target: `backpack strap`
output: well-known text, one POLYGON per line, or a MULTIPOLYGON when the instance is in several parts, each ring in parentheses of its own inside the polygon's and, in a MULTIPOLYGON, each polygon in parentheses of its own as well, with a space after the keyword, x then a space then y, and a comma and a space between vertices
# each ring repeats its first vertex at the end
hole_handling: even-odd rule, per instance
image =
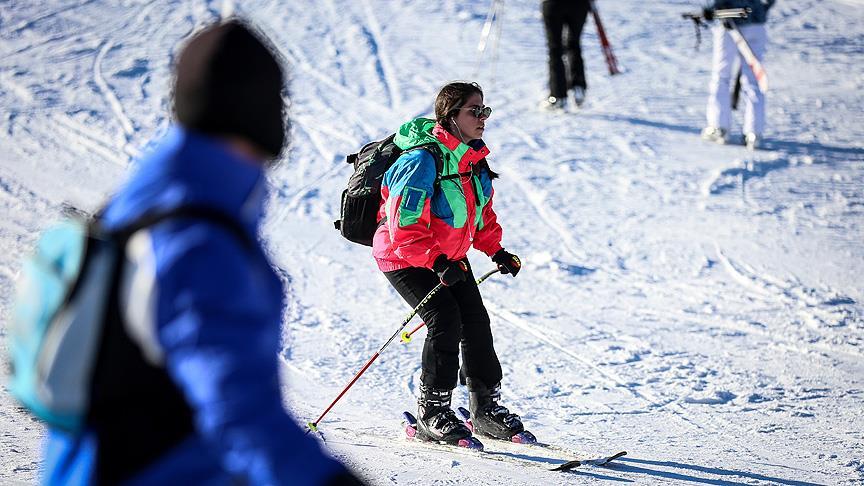
POLYGON ((436 175, 435 186, 439 185, 442 180, 451 180, 470 176, 474 174, 474 170, 466 172, 460 172, 446 175, 442 175, 444 168, 443 155, 440 148, 437 143, 432 142, 427 144, 418 146, 409 150, 420 149, 424 149, 431 153, 436 162, 436 175))
POLYGON ((415 150, 425 150, 432 155, 436 165, 436 177, 434 183, 433 182, 434 187, 438 187, 441 181, 457 178, 461 176, 461 174, 442 175, 444 167, 443 155, 440 148, 437 143, 433 142, 423 144, 407 149, 404 153, 415 150))
POLYGON ((466 177, 470 176, 474 174, 474 171, 471 171, 467 172, 462 172, 448 175, 440 177, 440 180, 446 180, 457 179, 462 177, 466 177))
MULTIPOLYGON (((127 241, 131 236, 140 231, 170 219, 186 219, 201 220, 213 223, 230 231, 245 247, 250 249, 254 246, 254 242, 244 227, 233 217, 221 210, 212 207, 197 205, 187 205, 162 211, 158 210, 150 211, 125 226, 110 232, 122 242, 127 241)), ((91 224, 101 225, 98 217, 91 224)))
MULTIPOLYGON (((195 432, 194 415, 187 399, 162 366, 155 365, 146 360, 138 341, 129 334, 119 299, 120 285, 125 266, 118 262, 114 267, 99 350, 94 372, 88 423, 96 432, 100 445, 96 455, 96 470, 99 481, 111 484, 127 479, 195 432), (127 383, 133 390, 124 389, 127 383), (130 446, 129 437, 135 437, 130 446)), ((119 229, 104 231, 103 236, 114 239, 120 252, 135 233, 171 219, 186 219, 211 223, 227 229, 248 249, 253 249, 255 242, 246 229, 233 217, 221 210, 207 206, 191 205, 164 210, 152 210, 119 229)), ((98 215, 92 223, 99 227, 100 221, 98 215)))
MULTIPOLYGON (((412 147, 404 151, 400 155, 416 150, 426 150, 434 159, 436 167, 436 176, 433 184, 433 188, 439 188, 441 180, 454 178, 452 175, 442 176, 443 168, 444 170, 443 156, 437 143, 433 142, 428 143, 412 147)), ((386 224, 388 219, 386 215, 378 222, 376 228, 386 224)), ((391 141, 395 138, 395 132, 394 134, 386 138, 381 144, 391 141)), ((458 173, 455 177, 459 177, 458 173)))

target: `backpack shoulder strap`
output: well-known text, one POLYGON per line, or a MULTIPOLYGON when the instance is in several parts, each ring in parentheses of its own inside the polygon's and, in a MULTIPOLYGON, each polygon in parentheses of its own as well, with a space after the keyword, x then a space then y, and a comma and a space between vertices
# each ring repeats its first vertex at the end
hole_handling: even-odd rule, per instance
POLYGON ((438 186, 442 180, 458 179, 461 177, 469 176, 474 174, 474 169, 470 172, 460 173, 459 172, 451 174, 443 175, 444 167, 443 155, 441 149, 438 144, 434 142, 432 142, 415 147, 409 150, 424 149, 431 153, 435 161, 437 174, 435 182, 435 185, 438 186))
POLYGON ((435 187, 439 186, 441 180, 453 178, 453 175, 441 176, 444 169, 443 155, 440 148, 437 143, 433 142, 427 143, 413 147, 405 151, 406 152, 417 150, 425 150, 432 155, 436 166, 436 177, 434 183, 435 187))
MULTIPOLYGON (((148 212, 136 220, 117 230, 110 232, 113 236, 124 242, 137 232, 156 225, 166 220, 183 218, 210 222, 229 230, 248 250, 254 246, 254 242, 244 227, 235 219, 223 211, 211 207, 196 205, 187 205, 161 211, 157 210, 148 212)), ((94 223, 99 224, 98 218, 94 223)))

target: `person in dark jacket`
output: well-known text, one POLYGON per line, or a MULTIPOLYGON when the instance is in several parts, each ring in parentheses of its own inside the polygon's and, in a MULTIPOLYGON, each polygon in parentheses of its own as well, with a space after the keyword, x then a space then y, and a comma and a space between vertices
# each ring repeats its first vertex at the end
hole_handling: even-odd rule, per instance
POLYGON ((507 440, 524 430, 520 418, 499 403, 502 371, 493 343, 489 317, 466 255, 471 246, 489 256, 502 272, 516 276, 522 266, 519 258, 501 247, 502 229, 492 208, 494 175, 485 160, 490 151, 481 138, 492 109, 483 105, 483 92, 477 83, 454 82, 446 85, 438 93, 435 103, 435 119, 418 118, 401 126, 393 142, 404 151, 384 175, 381 189, 382 199, 378 219, 381 223, 374 236, 373 255, 388 281, 413 308, 440 283, 443 287, 418 311, 429 329, 422 353, 422 370, 418 409, 418 432, 426 439, 454 443, 473 435, 451 408, 451 398, 460 370, 459 354, 461 349, 463 360, 462 367, 470 394, 469 405, 475 432, 507 440), (432 144, 443 157, 440 175, 434 157, 428 149, 411 149, 432 144))
MULTIPOLYGON (((748 66, 728 31, 720 21, 713 28, 713 53, 712 70, 706 114, 707 123, 702 132, 702 139, 724 145, 729 141, 732 113, 730 87, 734 80, 732 74, 733 65, 737 59, 741 66, 741 91, 744 102, 744 118, 742 143, 752 150, 758 148, 762 140, 765 123, 765 93, 761 90, 755 74, 748 66)), ((769 9, 773 6, 776 0, 716 0, 702 11, 706 20, 712 20, 714 10, 737 8, 748 8, 749 13, 747 18, 733 20, 759 61, 763 61, 768 41, 765 25, 769 9)))
POLYGON ((572 89, 573 101, 579 107, 584 102, 587 86, 581 48, 581 35, 588 14, 591 10, 591 0, 543 0, 542 11, 548 49, 549 97, 540 105, 548 109, 561 109, 565 106, 568 90, 572 89), (565 73, 564 56, 567 56, 569 71, 565 73), (564 42, 564 30, 566 26, 568 34, 564 42))
POLYGON ((48 431, 42 480, 47 484, 216 484, 295 485, 360 484, 342 464, 325 454, 317 442, 300 428, 283 407, 278 372, 278 358, 284 289, 257 237, 267 196, 265 170, 283 149, 286 129, 283 68, 267 38, 240 19, 231 19, 201 30, 182 50, 176 68, 173 97, 176 122, 154 152, 140 162, 139 169, 109 203, 101 218, 107 228, 120 228, 149 214, 187 207, 207 208, 232 224, 181 216, 168 219, 135 234, 127 246, 116 304, 122 325, 108 326, 96 365, 91 410, 83 432, 48 431))

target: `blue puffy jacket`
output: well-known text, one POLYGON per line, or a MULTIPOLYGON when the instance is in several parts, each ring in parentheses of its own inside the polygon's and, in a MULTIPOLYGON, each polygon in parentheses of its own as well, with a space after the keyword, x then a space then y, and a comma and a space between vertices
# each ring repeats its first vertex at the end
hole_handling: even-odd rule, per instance
MULTIPOLYGON (((127 258, 134 271, 124 282, 133 298, 120 307, 134 328, 137 324, 139 344, 154 361, 160 363, 191 411, 188 434, 123 480, 131 484, 323 484, 346 471, 340 463, 324 454, 315 440, 305 434, 283 408, 278 373, 278 358, 283 301, 283 288, 256 237, 267 192, 262 164, 230 153, 215 139, 173 128, 151 156, 142 161, 139 170, 111 201, 103 218, 109 227, 120 227, 151 211, 193 205, 212 207, 236 219, 248 233, 248 242, 213 222, 190 219, 170 219, 137 234, 127 247, 127 258)), ((56 430, 48 430, 43 481, 49 484, 90 484, 106 481, 100 474, 99 458, 106 454, 97 428, 91 427, 82 434, 72 435, 56 430)), ((149 440, 146 428, 136 436, 121 438, 130 452, 149 440)), ((144 420, 151 411, 118 411, 139 414, 144 420)), ((168 416, 182 416, 183 410, 167 410, 168 416)))
POLYGON ((710 8, 712 10, 736 8, 751 8, 749 16, 745 19, 736 19, 735 22, 738 25, 755 24, 764 24, 767 19, 768 10, 772 7, 776 0, 715 0, 710 8))

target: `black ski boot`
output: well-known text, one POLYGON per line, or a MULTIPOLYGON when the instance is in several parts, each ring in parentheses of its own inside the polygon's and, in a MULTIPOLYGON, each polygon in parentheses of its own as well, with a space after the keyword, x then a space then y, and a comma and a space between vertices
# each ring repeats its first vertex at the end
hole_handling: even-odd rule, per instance
POLYGON ((509 441, 524 431, 524 427, 519 416, 511 413, 507 408, 498 404, 500 400, 500 383, 488 388, 475 382, 469 379, 469 406, 474 432, 498 439, 509 441))
POLYGON ((417 430, 422 439, 457 444, 462 439, 470 438, 472 434, 470 430, 456 415, 454 411, 450 408, 452 391, 445 389, 435 389, 421 384, 418 402, 417 430))

